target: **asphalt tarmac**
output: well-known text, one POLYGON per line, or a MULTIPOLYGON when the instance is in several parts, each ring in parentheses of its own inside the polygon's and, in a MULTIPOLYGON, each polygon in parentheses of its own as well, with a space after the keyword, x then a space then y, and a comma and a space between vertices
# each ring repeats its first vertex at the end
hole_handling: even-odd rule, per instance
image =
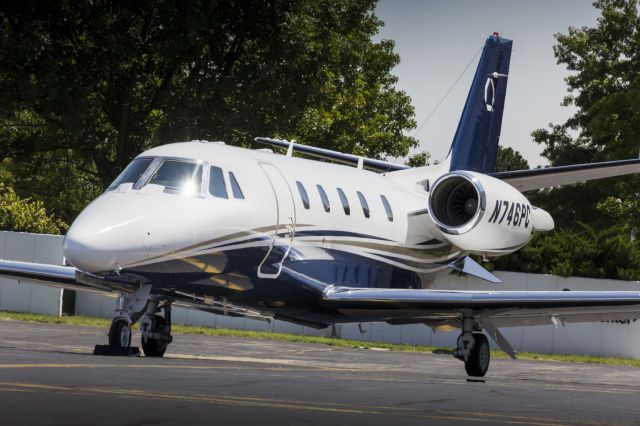
POLYGON ((40 324, 14 321, 0 321, 0 425, 77 425, 306 424, 360 425, 448 424, 581 425, 640 424, 640 368, 569 363, 493 360, 485 382, 468 382, 462 363, 447 355, 432 355, 358 349, 342 349, 321 345, 278 342, 222 337, 176 334, 165 359, 91 356, 94 344, 106 342, 106 331, 98 328, 40 324))

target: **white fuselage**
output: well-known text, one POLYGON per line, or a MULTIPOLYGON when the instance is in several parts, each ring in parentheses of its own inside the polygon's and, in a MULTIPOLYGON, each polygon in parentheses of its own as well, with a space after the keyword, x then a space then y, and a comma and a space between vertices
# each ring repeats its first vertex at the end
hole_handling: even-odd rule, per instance
POLYGON ((421 185, 406 185, 387 176, 356 168, 282 155, 260 150, 250 150, 221 144, 195 141, 161 146, 142 153, 138 158, 165 158, 192 161, 203 166, 202 187, 188 193, 168 193, 163 186, 148 184, 136 189, 126 183, 107 191, 88 206, 71 227, 65 241, 65 256, 78 269, 88 272, 112 271, 157 263, 168 259, 189 258, 196 254, 216 251, 222 241, 226 250, 243 248, 253 245, 289 247, 298 259, 331 259, 331 250, 363 254, 371 258, 419 273, 431 273, 446 268, 446 261, 459 255, 458 251, 445 244, 441 234, 426 214, 428 194, 421 185), (217 167, 222 170, 227 198, 216 197, 209 190, 210 168, 217 167), (245 198, 235 198, 229 172, 233 173, 245 198), (325 208, 318 185, 322 187, 328 200, 329 212, 325 208), (345 211, 338 189, 342 191, 347 200, 349 215, 345 211), (303 186, 308 198, 307 209, 298 185, 303 186), (258 241, 248 241, 247 235, 263 237, 258 241), (391 210, 390 215, 385 208, 382 197, 386 199, 391 210), (428 247, 418 244, 438 239, 428 247), (366 218, 362 197, 369 211, 366 218))

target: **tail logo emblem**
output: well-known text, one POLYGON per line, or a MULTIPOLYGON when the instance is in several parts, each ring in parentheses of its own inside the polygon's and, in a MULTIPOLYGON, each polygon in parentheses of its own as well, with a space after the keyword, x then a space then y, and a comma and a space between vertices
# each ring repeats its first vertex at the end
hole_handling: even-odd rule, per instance
POLYGON ((492 112, 493 110, 493 105, 495 101, 495 87, 494 80, 492 76, 487 78, 485 85, 485 104, 487 111, 492 112))
POLYGON ((493 110, 495 99, 495 81, 500 77, 508 77, 508 74, 501 74, 497 72, 492 72, 494 73, 488 75, 485 85, 485 96, 484 98, 487 111, 492 112, 493 110))

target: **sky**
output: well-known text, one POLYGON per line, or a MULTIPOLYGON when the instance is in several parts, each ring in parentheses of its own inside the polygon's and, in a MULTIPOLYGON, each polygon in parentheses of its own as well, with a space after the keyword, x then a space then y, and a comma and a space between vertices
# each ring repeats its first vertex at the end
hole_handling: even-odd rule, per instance
MULTIPOLYGON (((520 151, 532 167, 548 164, 540 155, 543 146, 534 143, 530 135, 533 130, 546 127, 551 123, 562 124, 575 110, 559 105, 567 92, 564 78, 569 74, 564 65, 557 65, 553 52, 554 34, 567 32, 568 27, 595 26, 599 15, 591 0, 538 0, 534 1, 514 0, 438 0, 380 0, 375 13, 385 22, 376 39, 391 39, 395 41, 395 51, 400 55, 401 63, 392 71, 399 79, 396 87, 409 95, 415 108, 418 127, 422 124, 482 46, 486 37, 496 31, 513 41, 513 47, 500 144, 520 151)), ((413 152, 429 151, 434 161, 445 158, 458 123, 477 63, 477 57, 416 137, 421 146, 413 152)))

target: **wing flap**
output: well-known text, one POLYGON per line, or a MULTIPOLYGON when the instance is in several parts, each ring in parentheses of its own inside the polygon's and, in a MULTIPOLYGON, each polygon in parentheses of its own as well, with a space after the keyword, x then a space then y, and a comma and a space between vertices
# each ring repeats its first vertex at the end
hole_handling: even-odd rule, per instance
POLYGON ((584 181, 620 176, 631 174, 640 173, 640 159, 633 159, 629 160, 625 160, 585 164, 563 166, 535 169, 493 173, 490 176, 503 180, 522 192, 544 188, 572 184, 584 181))

